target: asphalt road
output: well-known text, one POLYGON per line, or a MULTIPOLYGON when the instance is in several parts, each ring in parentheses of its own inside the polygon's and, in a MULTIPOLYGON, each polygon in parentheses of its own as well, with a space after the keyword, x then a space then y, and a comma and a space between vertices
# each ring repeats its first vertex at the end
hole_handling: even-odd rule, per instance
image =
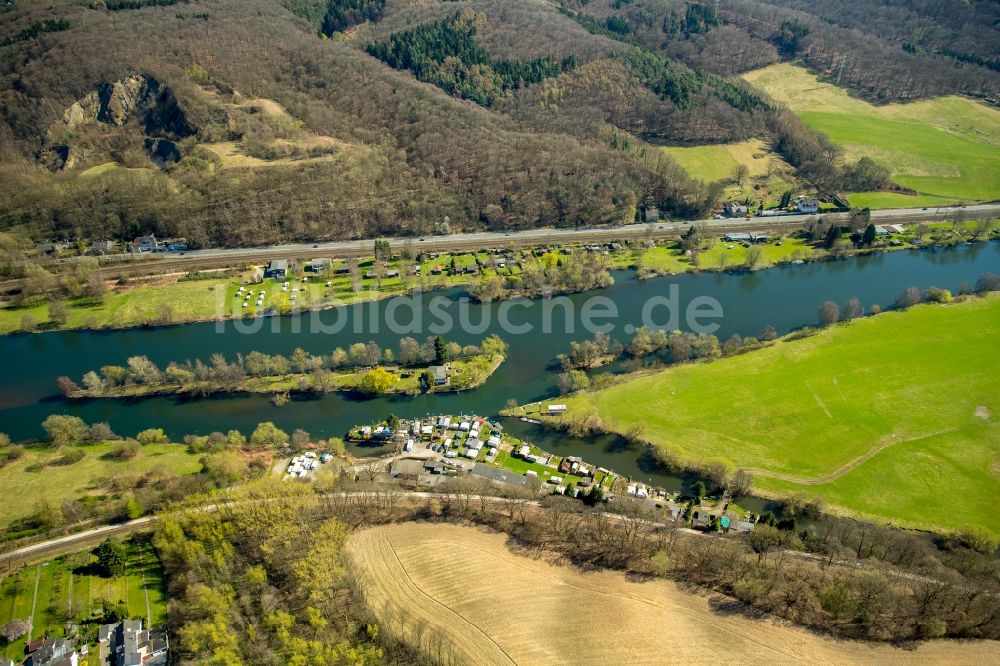
MULTIPOLYGON (((288 244, 243 248, 218 248, 189 251, 183 254, 155 255, 122 255, 106 258, 101 274, 107 278, 125 275, 144 275, 207 269, 266 262, 274 258, 295 259, 309 259, 317 257, 341 258, 371 255, 373 239, 359 240, 288 244)), ((580 228, 543 228, 512 232, 480 232, 418 238, 388 238, 389 242, 398 248, 409 241, 416 251, 446 251, 476 249, 487 247, 519 247, 566 243, 608 242, 629 239, 674 237, 688 228, 693 222, 670 221, 662 223, 580 228)), ((984 204, 957 208, 918 208, 872 211, 872 221, 884 223, 905 223, 943 221, 949 214, 960 212, 968 219, 1000 216, 1000 204, 984 204)), ((700 220, 711 230, 720 234, 730 231, 768 231, 772 233, 785 233, 802 227, 816 219, 818 215, 789 215, 785 216, 700 220)), ((20 279, 0 283, 0 292, 20 289, 20 279)), ((845 219, 850 213, 829 213, 822 216, 828 219, 845 219)), ((59 262, 69 262, 75 259, 66 259, 59 262)))

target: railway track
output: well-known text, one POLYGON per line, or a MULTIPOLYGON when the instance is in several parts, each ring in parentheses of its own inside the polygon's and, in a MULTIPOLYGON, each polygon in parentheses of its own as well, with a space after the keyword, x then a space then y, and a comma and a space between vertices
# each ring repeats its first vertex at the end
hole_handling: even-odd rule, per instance
MULTIPOLYGON (((142 255, 138 258, 109 259, 99 270, 99 276, 109 279, 239 267, 254 263, 264 263, 273 259, 309 259, 319 256, 346 258, 369 256, 372 252, 372 239, 281 245, 253 248, 226 248, 202 250, 173 255, 142 255)), ((483 232, 421 238, 393 238, 388 240, 397 247, 410 242, 416 251, 433 251, 442 252, 488 248, 520 248, 563 243, 602 243, 627 240, 677 238, 696 222, 664 222, 611 227, 564 229, 534 229, 515 233, 483 232)), ((815 221, 816 215, 791 215, 781 217, 742 219, 702 220, 697 222, 706 225, 713 234, 720 235, 733 231, 750 232, 764 231, 774 234, 782 234, 804 228, 815 221)), ((941 222, 952 210, 974 217, 1000 216, 1000 205, 987 204, 960 209, 914 209, 877 211, 872 213, 872 221, 887 223, 941 222)), ((16 292, 23 286, 23 279, 0 282, 0 292, 16 292)), ((52 261, 50 268, 75 262, 76 257, 52 261)), ((823 216, 828 219, 846 219, 849 213, 830 213, 823 216)))

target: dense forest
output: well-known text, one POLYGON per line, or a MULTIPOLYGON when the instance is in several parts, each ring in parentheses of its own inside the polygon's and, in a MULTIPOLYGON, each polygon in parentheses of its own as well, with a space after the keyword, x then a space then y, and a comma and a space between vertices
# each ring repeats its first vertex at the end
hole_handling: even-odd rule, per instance
POLYGON ((319 33, 328 37, 337 32, 341 32, 360 23, 377 20, 381 15, 385 5, 385 0, 286 0, 285 6, 295 14, 304 18, 318 28, 319 33))
MULTIPOLYGON (((907 98, 960 90, 989 97, 996 77, 980 36, 966 44, 947 37, 980 15, 977 2, 950 23, 920 3, 918 20, 950 26, 926 35, 894 28, 885 39, 866 38, 851 22, 847 7, 815 15, 766 3, 733 0, 720 4, 674 0, 565 0, 558 6, 534 0, 411 3, 400 0, 129 0, 89 3, 55 0, 49 3, 5 2, 0 19, 0 213, 0 226, 32 239, 131 238, 144 232, 187 238, 190 247, 385 235, 428 235, 448 220, 452 231, 603 224, 625 221, 635 206, 656 206, 673 217, 702 216, 718 207, 723 188, 694 181, 654 144, 692 145, 761 138, 795 168, 800 181, 822 190, 875 184, 871 169, 848 165, 823 137, 732 75, 785 58, 801 59, 875 99, 907 98)), ((980 25, 974 34, 993 34, 980 25)))
POLYGON ((944 94, 963 93, 995 101, 1000 93, 1000 74, 994 69, 1000 7, 994 2, 937 2, 933 0, 868 0, 849 2, 842 0, 727 0, 719 2, 717 16, 715 2, 683 0, 560 0, 564 9, 585 14, 590 20, 666 56, 679 59, 689 65, 722 75, 739 73, 783 59, 800 59, 811 67, 836 77, 837 82, 877 102, 908 100, 944 94))
POLYGON ((526 85, 534 84, 575 67, 575 57, 571 54, 557 64, 548 56, 536 58, 528 62, 494 59, 475 42, 476 24, 484 22, 486 16, 473 12, 457 12, 446 19, 414 28, 391 36, 388 42, 370 44, 366 51, 392 67, 411 71, 419 80, 433 83, 452 95, 471 100, 484 106, 491 106, 498 98, 526 85))

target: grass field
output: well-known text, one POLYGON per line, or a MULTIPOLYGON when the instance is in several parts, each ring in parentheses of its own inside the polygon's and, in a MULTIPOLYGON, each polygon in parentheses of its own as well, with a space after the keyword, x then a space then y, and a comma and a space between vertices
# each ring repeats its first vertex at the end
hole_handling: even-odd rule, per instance
POLYGON ((730 664, 745 663, 790 664, 813 663, 868 664, 965 663, 1000 660, 1000 644, 993 642, 936 642, 909 649, 828 639, 791 626, 713 611, 710 599, 690 593, 667 581, 636 582, 612 571, 587 572, 510 552, 505 535, 457 525, 408 523, 374 528, 355 533, 346 550, 362 583, 367 602, 385 630, 421 649, 437 662, 491 665, 530 664, 571 664, 577 666, 613 664, 730 664))
POLYGON ((48 465, 34 471, 30 468, 39 463, 59 456, 43 447, 29 447, 22 458, 0 469, 0 528, 7 528, 12 522, 31 516, 38 501, 47 500, 56 504, 88 494, 102 494, 98 484, 104 479, 119 474, 139 475, 155 468, 169 469, 179 474, 190 474, 200 470, 199 455, 190 454, 184 445, 149 445, 142 447, 141 455, 130 461, 119 461, 105 456, 115 444, 97 444, 78 447, 87 454, 81 461, 70 465, 48 465))
MULTIPOLYGON (((162 569, 154 551, 144 539, 127 542, 127 572, 123 578, 105 578, 99 575, 91 565, 96 559, 89 551, 61 557, 0 575, 0 624, 13 619, 32 620, 31 638, 47 635, 55 637, 64 636, 64 625, 68 621, 93 628, 100 620, 99 613, 103 599, 115 603, 126 600, 130 616, 142 618, 146 626, 160 626, 166 623, 166 600, 162 569)), ((7 658, 20 659, 26 640, 22 638, 0 648, 0 654, 7 658)))
POLYGON ((642 424, 644 439, 676 449, 692 460, 720 459, 736 467, 754 469, 756 487, 768 491, 819 496, 848 511, 911 526, 932 529, 955 529, 974 525, 1000 535, 993 517, 1000 477, 1000 351, 1000 296, 949 306, 925 305, 838 325, 806 339, 780 342, 762 350, 706 364, 690 364, 629 380, 602 391, 582 393, 568 398, 568 418, 596 411, 606 427, 622 433, 633 424, 642 424))
POLYGON ((747 178, 741 186, 731 182, 726 188, 725 194, 727 200, 762 202, 769 206, 777 205, 782 194, 793 187, 794 180, 791 167, 758 138, 745 141, 736 143, 685 147, 665 146, 661 148, 682 166, 691 177, 705 182, 730 181, 737 166, 744 165, 748 168, 747 178))
POLYGON ((769 163, 773 160, 779 163, 783 163, 780 157, 773 155, 768 147, 759 138, 736 143, 686 147, 661 147, 663 151, 670 155, 694 178, 707 182, 730 179, 738 165, 746 165, 749 171, 749 176, 759 176, 767 173, 769 163))
POLYGON ((855 159, 867 155, 889 166, 896 182, 934 200, 900 195, 889 198, 867 195, 851 201, 856 205, 907 206, 933 205, 953 201, 993 200, 1000 197, 1000 111, 962 97, 944 97, 907 104, 876 106, 850 96, 845 90, 820 80, 802 68, 791 64, 778 64, 744 74, 744 78, 788 106, 807 123, 844 147, 847 158, 855 159))

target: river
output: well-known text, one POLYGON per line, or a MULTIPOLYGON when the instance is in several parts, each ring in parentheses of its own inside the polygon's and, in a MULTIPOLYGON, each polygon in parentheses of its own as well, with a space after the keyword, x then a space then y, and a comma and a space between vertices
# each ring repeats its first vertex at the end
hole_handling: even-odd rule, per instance
MULTIPOLYGON (((963 282, 973 283, 984 271, 1000 272, 1000 241, 947 248, 893 252, 744 273, 685 274, 640 281, 629 271, 615 271, 615 284, 609 288, 560 298, 545 309, 541 301, 515 305, 470 303, 461 290, 424 294, 417 311, 426 325, 444 310, 457 320, 463 307, 471 323, 490 322, 481 330, 445 333, 447 338, 467 345, 496 332, 509 343, 509 358, 484 386, 472 392, 363 400, 343 394, 299 396, 283 407, 273 406, 266 395, 235 395, 202 399, 169 396, 140 400, 95 400, 69 403, 57 392, 55 379, 62 374, 78 380, 85 372, 109 364, 123 364, 131 355, 145 355, 162 366, 171 361, 208 358, 217 351, 230 357, 251 351, 288 354, 297 346, 317 355, 362 340, 396 348, 400 336, 387 329, 386 320, 394 307, 396 321, 409 322, 411 313, 385 301, 256 321, 260 330, 246 332, 244 323, 230 321, 145 329, 58 332, 0 337, 4 372, 0 378, 0 430, 18 441, 42 436, 41 422, 52 413, 75 414, 88 422, 107 421, 118 434, 132 435, 147 427, 162 427, 173 436, 234 428, 249 434, 259 421, 272 421, 288 431, 300 427, 316 437, 342 436, 351 424, 379 421, 391 412, 403 417, 443 413, 495 414, 511 397, 521 404, 556 395, 552 365, 557 354, 567 350, 570 341, 591 337, 579 324, 584 304, 594 296, 605 296, 619 310, 612 336, 626 340, 628 325, 640 325, 645 303, 677 293, 680 312, 696 297, 716 298, 723 311, 716 334, 723 340, 731 334, 756 335, 769 324, 780 333, 816 323, 818 306, 827 299, 840 303, 857 296, 867 311, 873 303, 887 307, 907 286, 956 288, 963 282), (532 334, 517 335, 502 331, 498 318, 505 307, 511 321, 534 326, 532 334), (310 332, 314 325, 331 326, 335 320, 346 324, 339 333, 310 332), (432 311, 431 298, 445 295, 448 301, 441 310, 432 311), (547 311, 551 316, 552 332, 540 332, 547 311), (566 333, 568 321, 576 327, 573 333, 566 333), (567 307, 576 314, 565 318, 567 307)), ((585 443, 509 425, 559 453, 576 453, 629 475, 675 487, 678 480, 659 473, 647 454, 610 437, 585 443)), ((654 317, 662 322, 666 310, 661 308, 654 317)))

